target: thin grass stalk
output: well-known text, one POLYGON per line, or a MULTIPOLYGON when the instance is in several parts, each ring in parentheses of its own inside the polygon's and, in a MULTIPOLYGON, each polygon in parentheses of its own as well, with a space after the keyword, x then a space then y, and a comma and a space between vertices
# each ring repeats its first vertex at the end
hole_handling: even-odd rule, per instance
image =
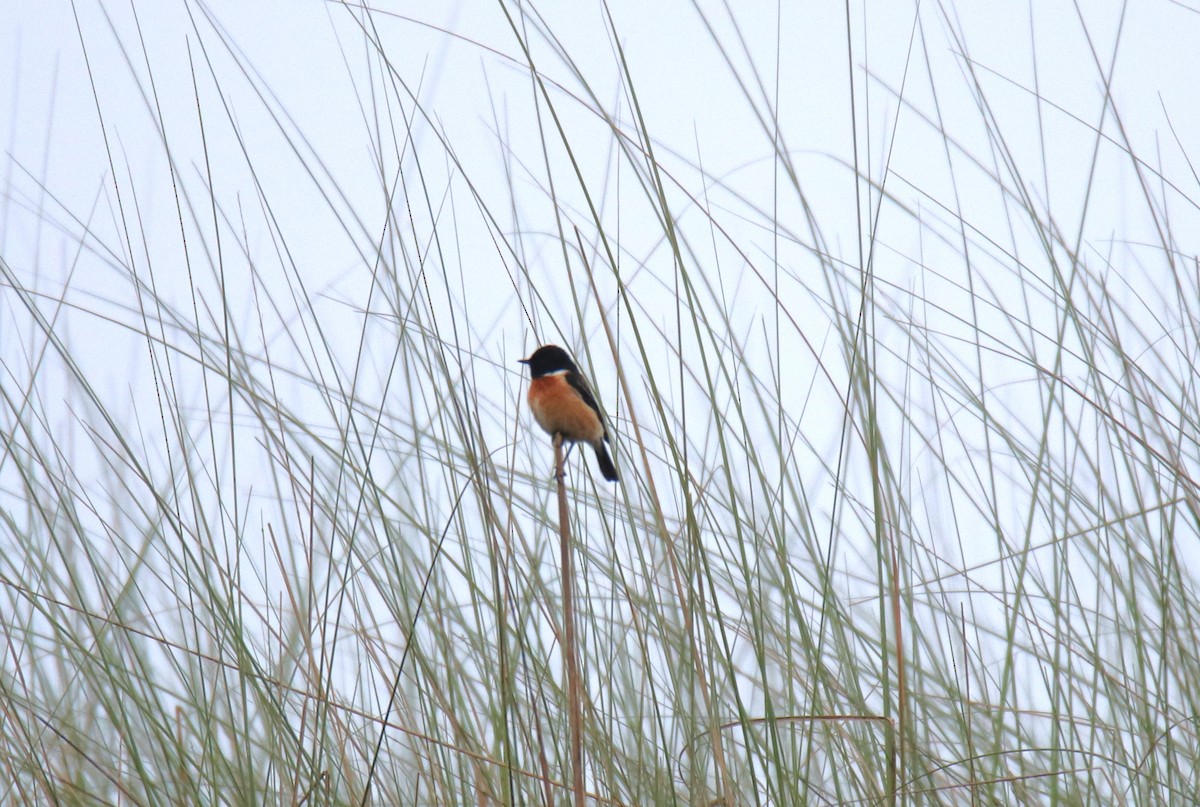
POLYGON ((555 455, 555 475, 557 491, 559 524, 564 627, 563 632, 563 650, 567 679, 567 690, 571 749, 570 758, 570 771, 574 804, 578 807, 583 807, 585 800, 582 742, 582 710, 577 649, 576 645, 573 598, 573 573, 571 553, 571 534, 565 480, 563 438, 562 434, 555 434, 553 440, 555 455))

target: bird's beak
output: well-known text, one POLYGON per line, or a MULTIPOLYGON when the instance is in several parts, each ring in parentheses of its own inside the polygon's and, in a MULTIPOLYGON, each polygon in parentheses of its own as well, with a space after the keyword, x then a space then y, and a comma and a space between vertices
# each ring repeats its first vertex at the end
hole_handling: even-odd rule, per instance
POLYGON ((529 363, 530 359, 526 358, 518 359, 518 363, 527 364, 529 363))

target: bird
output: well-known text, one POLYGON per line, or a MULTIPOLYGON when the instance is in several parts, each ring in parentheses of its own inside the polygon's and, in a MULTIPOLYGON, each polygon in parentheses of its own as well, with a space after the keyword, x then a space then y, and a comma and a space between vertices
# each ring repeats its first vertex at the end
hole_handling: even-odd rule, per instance
POLYGON ((610 441, 603 417, 591 388, 567 351, 557 345, 547 344, 536 349, 530 356, 519 360, 530 368, 531 378, 527 396, 528 405, 537 423, 551 436, 561 435, 564 441, 572 443, 588 443, 595 452, 598 468, 606 480, 613 482, 620 480, 606 443, 610 441))

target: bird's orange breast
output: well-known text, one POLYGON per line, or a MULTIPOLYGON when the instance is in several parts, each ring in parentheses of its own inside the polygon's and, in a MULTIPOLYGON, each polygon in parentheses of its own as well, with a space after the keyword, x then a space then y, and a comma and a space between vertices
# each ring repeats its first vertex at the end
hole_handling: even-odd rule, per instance
POLYGON ((530 409, 536 421, 549 435, 562 434, 567 441, 595 443, 604 438, 604 427, 597 412, 583 400, 562 375, 552 375, 532 380, 529 387, 527 398, 530 409))

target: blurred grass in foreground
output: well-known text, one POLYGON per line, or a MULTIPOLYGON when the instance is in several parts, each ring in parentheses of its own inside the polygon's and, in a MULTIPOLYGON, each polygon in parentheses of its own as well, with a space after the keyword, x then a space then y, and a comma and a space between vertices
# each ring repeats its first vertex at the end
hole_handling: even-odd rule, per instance
MULTIPOLYGON (((1089 172, 1068 221, 1050 211, 1044 179, 1055 143, 1009 149, 1010 129, 1062 112, 1033 92, 1039 118, 1005 119, 952 22, 923 9, 902 87, 855 67, 854 148, 814 164, 791 147, 773 102, 716 21, 702 17, 761 128, 745 135, 770 189, 705 171, 703 142, 686 157, 659 141, 615 22, 607 29, 620 100, 611 104, 550 22, 530 6, 501 6, 540 142, 506 137, 509 97, 489 109, 505 184, 481 182, 427 109, 420 81, 391 64, 386 31, 404 20, 335 7, 334 24, 367 46, 361 102, 382 196, 357 207, 285 117, 273 119, 306 183, 301 191, 241 180, 265 157, 248 150, 234 166, 214 143, 240 126, 220 101, 235 80, 211 65, 239 52, 202 19, 190 44, 202 147, 165 137, 154 193, 173 200, 176 237, 149 236, 143 182, 109 143, 114 230, 48 203, 31 212, 77 248, 88 278, 52 284, 27 265, 0 264, 4 368, 0 386, 0 577, 4 646, 0 682, 0 802, 62 804, 356 804, 479 804, 563 804, 567 733, 549 441, 530 426, 517 359, 542 340, 570 346, 596 383, 617 428, 622 486, 596 485, 579 451, 571 457, 588 787, 600 804, 1166 804, 1195 798, 1200 676, 1197 582, 1200 296, 1193 175, 1166 176, 1113 125, 1080 127, 1089 172), (315 288, 280 194, 305 194, 358 257, 342 277, 315 288), (880 148, 866 88, 928 144, 937 179, 865 160, 880 148), (938 99, 950 82, 976 104, 982 141, 941 120, 938 99), (1087 192, 1116 178, 1125 186, 1113 232, 1087 192), (952 81, 933 68, 926 37, 963 55, 952 81), (841 196, 841 218, 811 192, 841 196)), ((279 109, 253 71, 235 79, 261 91, 262 111, 279 109)), ((101 48, 101 33, 83 29, 84 48, 101 48)), ((140 78, 155 118, 157 84, 140 78)))

